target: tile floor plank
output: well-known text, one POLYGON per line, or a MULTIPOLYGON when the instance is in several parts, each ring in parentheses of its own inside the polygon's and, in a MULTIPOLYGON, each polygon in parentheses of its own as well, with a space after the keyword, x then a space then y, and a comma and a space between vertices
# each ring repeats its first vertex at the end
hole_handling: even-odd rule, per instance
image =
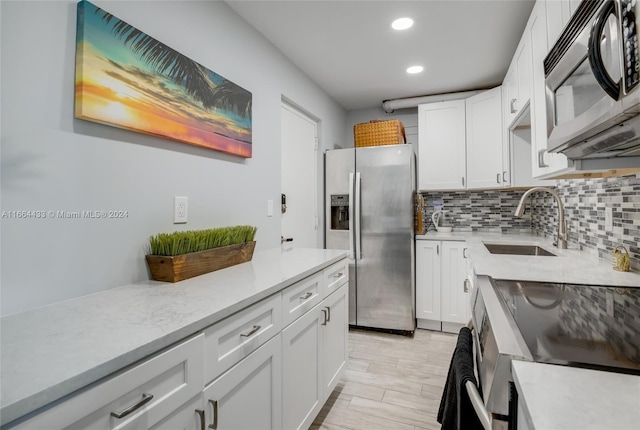
POLYGON ((441 425, 435 421, 451 357, 456 343, 457 335, 418 329, 411 337, 367 330, 351 329, 349 333, 349 361, 344 377, 319 414, 310 429, 317 430, 439 430, 441 425))

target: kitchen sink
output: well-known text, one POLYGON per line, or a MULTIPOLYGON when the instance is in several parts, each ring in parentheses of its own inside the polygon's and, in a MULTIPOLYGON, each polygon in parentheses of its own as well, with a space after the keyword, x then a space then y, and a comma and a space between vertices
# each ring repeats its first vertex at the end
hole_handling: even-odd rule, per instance
POLYGON ((525 255, 536 256, 554 256, 556 255, 538 246, 532 245, 524 245, 502 244, 490 244, 484 243, 484 246, 488 249, 490 253, 495 254, 525 255))

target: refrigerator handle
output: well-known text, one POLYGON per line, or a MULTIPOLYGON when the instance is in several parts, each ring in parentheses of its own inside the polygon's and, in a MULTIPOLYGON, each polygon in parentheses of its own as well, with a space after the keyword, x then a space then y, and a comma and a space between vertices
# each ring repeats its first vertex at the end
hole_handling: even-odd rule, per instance
POLYGON ((354 232, 354 179, 354 173, 350 172, 349 175, 349 237, 349 259, 354 259, 354 243, 355 239, 354 232))
POLYGON ((355 223, 354 227, 355 233, 355 260, 362 260, 361 239, 361 181, 360 172, 356 172, 355 181, 355 223))

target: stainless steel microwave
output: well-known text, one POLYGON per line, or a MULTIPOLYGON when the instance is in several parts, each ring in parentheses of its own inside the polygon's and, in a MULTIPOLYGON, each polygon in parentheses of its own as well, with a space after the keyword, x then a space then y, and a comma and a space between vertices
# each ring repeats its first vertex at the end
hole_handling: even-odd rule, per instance
POLYGON ((627 156, 640 156, 640 59, 639 50, 640 0, 583 0, 544 60, 548 141, 548 151, 564 153, 569 159, 604 158, 627 156))

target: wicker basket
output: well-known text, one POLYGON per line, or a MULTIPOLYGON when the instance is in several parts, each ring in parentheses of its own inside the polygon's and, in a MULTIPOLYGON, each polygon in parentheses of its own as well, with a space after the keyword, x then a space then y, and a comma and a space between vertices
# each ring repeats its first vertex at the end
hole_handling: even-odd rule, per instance
POLYGON ((392 145, 406 143, 405 129, 401 121, 397 120, 373 120, 367 123, 363 123, 354 125, 354 135, 355 147, 361 147, 385 145, 392 145))

